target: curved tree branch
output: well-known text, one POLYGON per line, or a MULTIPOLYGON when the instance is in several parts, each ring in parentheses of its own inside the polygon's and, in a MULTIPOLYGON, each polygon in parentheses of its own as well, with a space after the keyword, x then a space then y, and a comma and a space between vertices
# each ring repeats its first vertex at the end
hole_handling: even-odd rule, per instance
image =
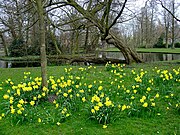
POLYGON ((108 29, 110 30, 111 28, 111 26, 112 28, 114 24, 115 25, 120 16, 121 16, 126 5, 127 0, 125 0, 121 9, 119 13, 114 20, 111 25, 110 25, 108 29))
POLYGON ((164 6, 161 0, 159 0, 161 4, 162 8, 164 8, 176 21, 180 22, 180 19, 175 16, 171 11, 164 6))

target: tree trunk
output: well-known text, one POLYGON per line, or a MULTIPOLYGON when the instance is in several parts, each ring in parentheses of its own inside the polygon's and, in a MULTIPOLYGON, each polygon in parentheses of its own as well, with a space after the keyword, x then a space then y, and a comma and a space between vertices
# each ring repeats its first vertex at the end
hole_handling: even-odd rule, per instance
POLYGON ((18 38, 21 39, 23 38, 22 29, 23 25, 22 27, 22 18, 20 13, 20 9, 18 1, 15 1, 16 5, 17 18, 19 19, 17 19, 18 25, 18 38))
POLYGON ((169 28, 169 24, 167 24, 167 26, 165 28, 165 47, 168 48, 168 40, 169 28))
POLYGON ((119 49, 122 53, 124 57, 127 64, 130 64, 134 62, 139 63, 143 62, 142 61, 138 56, 137 53, 134 52, 131 48, 124 44, 123 40, 116 36, 115 35, 114 33, 110 32, 109 31, 109 35, 105 38, 107 39, 105 39, 108 44, 112 44, 119 49))
MULTIPOLYGON (((172 49, 176 48, 175 47, 174 45, 175 35, 174 30, 175 32, 174 27, 174 17, 172 15, 172 49)), ((173 0, 172 3, 172 13, 175 14, 175 1, 173 0)))
POLYGON ((4 45, 4 50, 5 56, 8 56, 8 51, 7 46, 3 33, 0 32, 0 37, 2 41, 3 47, 4 45))
POLYGON ((45 38, 45 31, 44 16, 44 12, 43 5, 41 0, 36 0, 38 12, 39 22, 39 26, 40 42, 40 51, 41 55, 40 53, 41 61, 41 70, 42 82, 42 86, 48 87, 46 86, 48 86, 47 79, 47 62, 46 53, 45 38))
POLYGON ((87 27, 86 30, 85 39, 84 48, 84 52, 87 53, 88 53, 88 44, 89 32, 89 27, 87 27))
POLYGON ((57 43, 56 38, 53 32, 49 29, 50 34, 51 38, 52 41, 56 49, 56 51, 58 54, 62 54, 61 50, 58 48, 58 44, 57 43))
POLYGON ((75 31, 73 31, 72 34, 71 38, 71 42, 70 47, 71 47, 70 51, 71 55, 74 55, 74 43, 75 35, 75 31))
POLYGON ((75 39, 75 48, 74 52, 78 54, 79 56, 79 35, 80 33, 77 29, 75 39))

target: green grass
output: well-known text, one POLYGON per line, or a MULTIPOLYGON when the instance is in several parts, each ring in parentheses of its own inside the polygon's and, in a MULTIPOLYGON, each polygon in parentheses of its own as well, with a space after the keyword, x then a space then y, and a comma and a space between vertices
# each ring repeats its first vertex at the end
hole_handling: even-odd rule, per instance
MULTIPOLYGON (((140 52, 147 53, 175 53, 179 54, 180 52, 180 48, 170 49, 172 48, 165 49, 167 48, 137 48, 136 51, 140 53, 140 52)), ((120 51, 116 48, 109 48, 105 51, 115 51, 113 52, 120 51)))
MULTIPOLYGON (((180 115, 175 111, 171 109, 168 111, 164 110, 160 116, 146 117, 128 117, 125 113, 119 118, 115 121, 109 124, 107 129, 103 129, 101 124, 93 120, 89 119, 86 112, 81 108, 83 110, 79 111, 73 112, 73 115, 59 126, 53 124, 31 123, 26 123, 12 126, 9 119, 4 119, 0 120, 0 135, 15 135, 13 134, 22 135, 82 135, 80 134, 87 135, 135 135, 133 134, 142 135, 142 134, 149 135, 155 134, 166 135, 176 135, 180 134, 180 115)), ((83 83, 86 82, 89 84, 93 83, 94 80, 99 81, 103 81, 103 87, 112 88, 110 84, 110 80, 113 80, 114 76, 111 72, 105 70, 105 66, 96 66, 98 67, 89 72, 84 72, 80 75, 77 66, 56 66, 54 67, 48 67, 48 76, 53 76, 57 78, 61 76, 65 75, 64 68, 67 67, 72 67, 75 75, 83 76, 86 78, 82 80, 83 83)), ((136 64, 125 67, 124 72, 128 75, 124 79, 124 83, 126 87, 132 86, 133 80, 131 72, 132 69, 139 71, 143 69, 154 75, 156 74, 151 73, 153 67, 158 67, 158 69, 168 69, 170 72, 173 68, 178 69, 180 65, 175 63, 152 63, 150 64, 136 64)), ((4 82, 4 80, 10 78, 16 83, 23 82, 23 72, 31 72, 31 77, 35 77, 40 76, 40 68, 14 68, 10 69, 0 69, 0 82, 4 82)), ((175 94, 180 92, 178 84, 173 83, 171 89, 175 94)), ((2 99, 2 97, 7 90, 2 90, 0 93, 0 102, 2 99)), ((3 108, 1 105, 0 107, 1 111, 3 108)))
MULTIPOLYGON (((0 60, 7 61, 18 61, 16 62, 21 61, 31 61, 33 62, 40 61, 40 56, 27 55, 27 56, 18 57, 0 56, 0 60)), ((60 57, 60 59, 64 58, 66 59, 70 59, 74 57, 79 57, 79 54, 70 55, 68 54, 69 55, 64 54, 62 55, 47 55, 48 62, 49 61, 57 61, 60 57)), ((83 56, 94 56, 94 54, 83 54, 83 56)), ((81 55, 82 57, 82 54, 81 55)))
POLYGON ((173 49, 169 48, 168 49, 164 48, 146 48, 148 49, 144 48, 139 48, 138 47, 137 52, 147 52, 160 53, 175 53, 180 54, 180 48, 173 49))
POLYGON ((54 125, 47 125, 33 124, 29 124, 17 126, 8 126, 9 123, 5 122, 1 123, 0 131, 1 135, 15 135, 13 134, 22 135, 73 135, 77 135, 81 134, 92 135, 105 135, 103 134, 112 135, 131 135, 138 134, 136 135, 147 134, 145 135, 158 134, 162 135, 169 134, 176 134, 178 135, 179 131, 178 118, 174 118, 170 119, 166 117, 162 117, 161 121, 160 118, 156 119, 152 119, 146 120, 148 119, 134 118, 123 118, 118 122, 116 122, 111 125, 106 129, 102 129, 102 126, 98 125, 96 123, 85 121, 80 120, 81 117, 77 117, 73 119, 73 120, 65 122, 58 127, 54 125))
POLYGON ((0 60, 7 61, 39 61, 40 59, 40 57, 38 56, 30 56, 16 57, 10 57, 2 56, 1 55, 0 60))

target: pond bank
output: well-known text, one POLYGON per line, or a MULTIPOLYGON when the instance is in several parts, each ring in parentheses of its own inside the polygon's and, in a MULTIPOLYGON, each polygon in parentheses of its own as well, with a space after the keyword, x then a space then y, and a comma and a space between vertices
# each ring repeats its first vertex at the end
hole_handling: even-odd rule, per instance
MULTIPOLYGON (((93 54, 82 54, 73 56, 71 55, 55 55, 47 56, 48 61, 48 65, 61 65, 68 64, 77 65, 96 64, 103 64, 109 61, 111 61, 114 63, 124 63, 125 61, 124 57, 121 52, 117 51, 100 51, 97 55, 93 54)), ((0 56, 0 68, 22 67, 36 67, 40 66, 40 57, 38 56, 34 56, 14 57, 10 57, 0 56)), ((148 53, 148 51, 142 53, 138 53, 139 57, 145 62, 167 61, 178 61, 180 64, 180 53, 160 53, 154 52, 148 53)))
MULTIPOLYGON (((180 54, 180 48, 170 49, 172 48, 136 48, 136 51, 139 53, 162 53, 167 54, 165 53, 170 54, 180 54)), ((110 52, 108 51, 113 52, 118 52, 120 51, 116 48, 112 47, 113 48, 108 48, 104 50, 101 51, 110 52)))

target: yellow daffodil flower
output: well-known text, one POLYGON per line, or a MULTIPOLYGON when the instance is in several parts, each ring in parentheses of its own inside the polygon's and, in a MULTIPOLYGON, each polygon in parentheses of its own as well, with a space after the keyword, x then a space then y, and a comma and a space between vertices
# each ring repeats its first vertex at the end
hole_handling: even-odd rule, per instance
POLYGON ((102 85, 101 87, 100 85, 98 88, 99 91, 103 89, 102 85))
POLYGON ((141 106, 146 107, 148 106, 148 103, 146 102, 141 106))
POLYGON ((8 99, 9 97, 10 96, 6 94, 2 97, 5 99, 8 99))
POLYGON ((31 101, 30 104, 32 106, 36 105, 35 104, 35 101, 31 101))
POLYGON ((103 129, 107 128, 107 125, 103 125, 103 129))
POLYGON ((128 107, 126 105, 123 105, 121 110, 123 111, 128 107))

